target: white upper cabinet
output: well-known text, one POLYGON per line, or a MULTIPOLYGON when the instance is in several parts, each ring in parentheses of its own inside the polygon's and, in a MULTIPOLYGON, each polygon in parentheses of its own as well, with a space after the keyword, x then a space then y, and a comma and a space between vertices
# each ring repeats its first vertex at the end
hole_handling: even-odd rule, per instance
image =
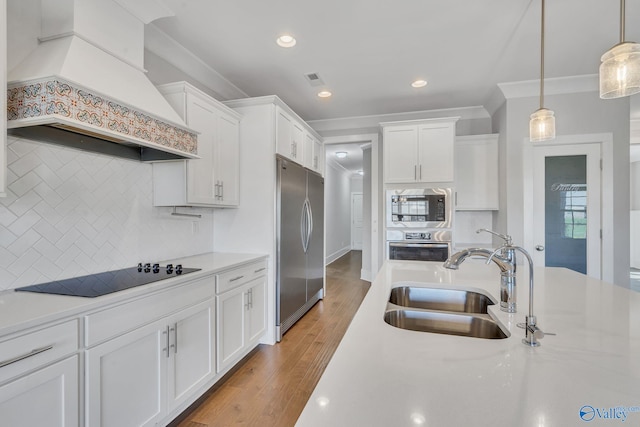
POLYGON ((414 182, 418 180, 417 170, 418 136, 418 130, 417 126, 399 126, 385 127, 383 133, 384 155, 384 170, 385 182, 394 183, 399 183, 414 182))
POLYGON ((294 118, 280 106, 276 106, 276 149, 277 153, 300 164, 303 164, 304 154, 304 126, 294 118))
POLYGON ((239 129, 240 115, 226 106, 185 82, 178 82, 157 87, 172 106, 179 114, 190 128, 198 132, 198 154, 201 159, 153 163, 154 182, 154 206, 182 206, 237 207, 239 203, 239 129))
POLYGON ((322 175, 324 174, 324 145, 309 132, 305 132, 304 137, 304 161, 303 166, 322 175))
MULTIPOLYGON (((239 111, 244 116, 241 125, 243 134, 242 139, 249 146, 254 146, 256 139, 264 139, 268 147, 275 147, 275 153, 323 176, 324 172, 324 144, 322 138, 288 106, 278 97, 273 95, 253 98, 245 98, 236 100, 224 101, 225 105, 239 111)), ((273 154, 273 148, 269 148, 273 154)))
POLYGON ((414 121, 383 123, 384 167, 384 182, 389 183, 440 182, 454 182, 454 155, 455 123, 458 118, 446 118, 414 121))
POLYGON ((499 210, 498 134, 490 135, 483 135, 461 136, 456 138, 455 147, 455 177, 456 199, 456 210, 499 210))

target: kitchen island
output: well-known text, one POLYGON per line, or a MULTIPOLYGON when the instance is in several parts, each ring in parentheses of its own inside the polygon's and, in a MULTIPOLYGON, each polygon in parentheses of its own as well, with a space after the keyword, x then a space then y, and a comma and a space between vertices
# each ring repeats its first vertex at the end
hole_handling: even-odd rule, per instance
POLYGON ((497 304, 489 307, 488 312, 510 336, 505 339, 484 339, 406 330, 391 326, 383 321, 391 288, 408 283, 431 287, 454 287, 475 288, 498 298, 500 270, 494 265, 486 265, 480 260, 468 260, 456 271, 443 268, 440 262, 388 261, 379 273, 300 417, 296 426, 505 426, 579 426, 589 422, 593 425, 640 425, 640 294, 563 268, 535 268, 534 312, 541 330, 551 334, 540 340, 541 346, 534 349, 521 343, 526 333, 516 324, 524 322, 528 309, 528 273, 526 265, 518 266, 517 293, 518 313, 510 314, 500 311, 497 304))

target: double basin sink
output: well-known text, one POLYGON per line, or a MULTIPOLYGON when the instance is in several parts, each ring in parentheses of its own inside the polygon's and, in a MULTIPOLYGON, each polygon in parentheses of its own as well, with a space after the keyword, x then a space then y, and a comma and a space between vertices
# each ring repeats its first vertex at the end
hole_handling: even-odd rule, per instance
POLYGON ((385 322, 395 327, 409 330, 490 339, 506 339, 510 334, 488 313, 488 306, 496 304, 492 297, 479 291, 467 289, 456 289, 425 287, 421 284, 404 283, 399 286, 392 288, 384 317, 385 322))

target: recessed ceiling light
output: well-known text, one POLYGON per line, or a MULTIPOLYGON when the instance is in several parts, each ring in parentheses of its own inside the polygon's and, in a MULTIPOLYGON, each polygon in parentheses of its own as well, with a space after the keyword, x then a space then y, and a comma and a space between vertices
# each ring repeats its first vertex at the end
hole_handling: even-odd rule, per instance
POLYGON ((427 81, 425 80, 415 80, 415 81, 411 83, 411 86, 415 88, 419 88, 423 87, 427 85, 427 81))
POLYGON ((292 36, 288 34, 284 34, 279 37, 278 37, 276 41, 278 45, 285 48, 289 48, 295 46, 296 44, 296 39, 292 36))
POLYGON ((335 153, 336 157, 341 158, 341 159, 347 157, 347 152, 343 151, 340 151, 335 153))
POLYGON ((318 92, 317 96, 323 98, 327 98, 332 96, 332 93, 329 91, 325 90, 318 92))

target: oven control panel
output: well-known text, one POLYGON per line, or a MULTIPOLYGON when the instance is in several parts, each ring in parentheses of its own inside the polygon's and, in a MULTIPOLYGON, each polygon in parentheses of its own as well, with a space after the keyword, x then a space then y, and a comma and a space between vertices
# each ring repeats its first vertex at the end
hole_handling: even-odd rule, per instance
POLYGON ((406 232, 404 233, 405 237, 405 240, 431 240, 432 236, 430 232, 406 232))

